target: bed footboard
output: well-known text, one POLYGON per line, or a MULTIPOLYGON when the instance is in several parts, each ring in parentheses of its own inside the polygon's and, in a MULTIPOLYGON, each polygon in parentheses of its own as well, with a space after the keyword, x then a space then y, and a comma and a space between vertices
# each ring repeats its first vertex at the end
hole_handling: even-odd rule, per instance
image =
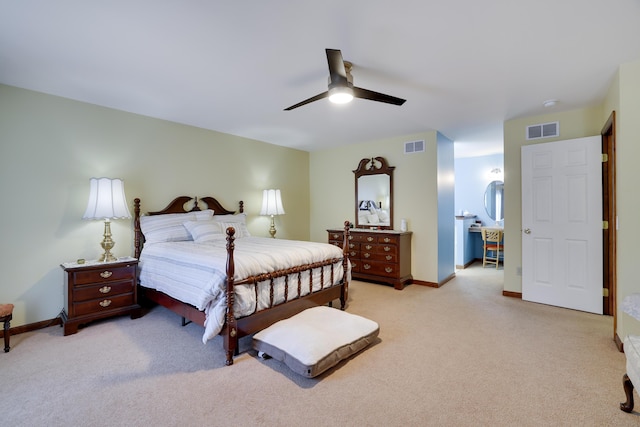
POLYGON ((340 299, 341 310, 345 309, 348 298, 348 287, 349 283, 348 270, 349 266, 348 255, 350 228, 350 222, 345 220, 344 229, 343 254, 342 261, 343 277, 341 285, 324 288, 317 291, 313 291, 311 279, 309 285, 309 293, 289 301, 286 300, 288 293, 285 286, 285 302, 274 306, 273 299, 273 279, 280 277, 285 277, 285 283, 288 283, 288 276, 292 274, 298 274, 298 280, 296 284, 298 288, 298 295, 302 295, 300 275, 303 271, 310 271, 316 268, 321 268, 321 276, 324 275, 324 266, 331 266, 331 282, 333 282, 334 266, 340 259, 338 258, 301 266, 290 269, 267 273, 245 279, 239 282, 235 281, 234 249, 235 229, 229 226, 226 231, 227 236, 226 295, 227 308, 225 326, 221 332, 226 358, 226 365, 233 365, 233 357, 238 351, 238 339, 263 329, 278 321, 292 316, 307 308, 328 303, 336 299, 340 299), (251 283, 255 284, 271 279, 271 303, 269 308, 255 313, 249 316, 238 319, 234 316, 235 285, 251 283))

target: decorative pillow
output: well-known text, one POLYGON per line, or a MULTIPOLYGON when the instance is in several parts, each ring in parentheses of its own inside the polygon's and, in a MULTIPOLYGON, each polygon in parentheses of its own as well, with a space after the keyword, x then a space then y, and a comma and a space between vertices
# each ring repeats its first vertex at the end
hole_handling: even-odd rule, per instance
POLYGON ((379 210, 378 213, 377 212, 380 222, 388 222, 389 220, 389 215, 387 211, 385 210, 379 210))
POLYGON ((222 229, 223 234, 226 236, 226 229, 229 227, 233 227, 235 230, 235 238, 251 237, 245 224, 241 222, 218 222, 222 229))
POLYGON ((287 319, 282 320, 255 334, 253 338, 253 346, 256 350, 284 363, 295 372, 306 377, 315 377, 345 359, 355 354, 374 342, 379 332, 379 325, 374 321, 327 306, 317 306, 303 311, 287 319))
POLYGON ((235 236, 237 238, 249 237, 251 236, 246 226, 246 214, 242 213, 241 214, 219 215, 213 216, 213 220, 219 222, 222 228, 222 232, 226 235, 226 229, 229 227, 234 227, 236 231, 235 236))
POLYGON ((145 237, 145 243, 154 243, 176 241, 187 241, 192 240, 191 235, 183 225, 184 222, 210 219, 213 215, 213 210, 205 210, 193 212, 176 214, 168 214, 145 216, 140 216, 140 224, 142 232, 145 237))
POLYGON ((188 221, 183 224, 190 234, 194 241, 200 243, 217 240, 225 239, 226 235, 222 232, 221 223, 215 221, 210 220, 206 221, 188 221))

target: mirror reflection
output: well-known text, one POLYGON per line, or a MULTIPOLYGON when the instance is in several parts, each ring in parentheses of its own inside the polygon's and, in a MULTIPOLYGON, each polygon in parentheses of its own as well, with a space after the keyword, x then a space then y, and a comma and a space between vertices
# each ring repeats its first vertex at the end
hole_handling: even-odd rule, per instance
POLYGON ((496 181, 489 183, 485 191, 484 200, 485 209, 489 217, 495 221, 500 221, 504 219, 504 185, 503 181, 496 181))
POLYGON ((358 169, 353 171, 355 174, 355 191, 356 195, 355 208, 356 213, 355 218, 355 226, 361 228, 369 228, 392 229, 393 225, 393 185, 392 174, 394 167, 388 166, 385 159, 381 157, 377 157, 369 159, 362 159, 359 164, 358 169))
POLYGON ((366 224, 384 226, 390 226, 389 204, 390 200, 390 179, 388 175, 369 175, 358 178, 358 209, 359 223, 366 224))

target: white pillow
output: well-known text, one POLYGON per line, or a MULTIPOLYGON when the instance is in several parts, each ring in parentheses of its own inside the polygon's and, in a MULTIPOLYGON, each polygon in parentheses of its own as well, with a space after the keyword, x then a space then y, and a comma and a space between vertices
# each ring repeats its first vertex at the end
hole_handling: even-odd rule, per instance
POLYGON ((194 241, 200 243, 223 239, 227 238, 226 237, 222 230, 220 222, 209 220, 207 221, 188 221, 183 224, 190 234, 194 241))
POLYGON ((379 210, 378 213, 378 215, 380 222, 388 222, 389 220, 389 215, 387 211, 383 210, 379 210))
POLYGON ((222 228, 222 232, 226 235, 226 229, 233 226, 236 232, 235 235, 236 238, 250 237, 251 236, 246 226, 246 214, 242 213, 241 214, 219 215, 214 215, 212 220, 219 222, 222 228))
POLYGON ((154 243, 176 241, 187 241, 192 240, 191 235, 183 225, 183 222, 205 220, 210 219, 213 215, 213 210, 205 210, 186 213, 153 215, 140 217, 140 226, 145 238, 145 243, 154 243))
POLYGON ((245 223, 246 225, 246 216, 245 212, 240 214, 216 215, 212 217, 214 221, 223 222, 234 222, 245 223))
POLYGON ((358 218, 359 225, 360 224, 364 224, 368 223, 367 216, 365 215, 360 215, 358 218))
POLYGON ((226 237, 226 231, 228 227, 233 227, 235 230, 235 238, 251 237, 251 236, 247 229, 246 224, 239 222, 219 222, 220 226, 222 227, 222 231, 226 237))
POLYGON ((376 224, 380 222, 377 214, 369 214, 371 215, 367 215, 367 219, 369 223, 374 224, 376 224))

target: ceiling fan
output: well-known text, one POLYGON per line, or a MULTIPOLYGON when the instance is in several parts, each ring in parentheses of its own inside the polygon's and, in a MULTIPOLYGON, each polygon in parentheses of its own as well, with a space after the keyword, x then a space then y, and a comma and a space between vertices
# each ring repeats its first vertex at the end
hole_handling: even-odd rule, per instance
POLYGON ((350 102, 354 97, 396 105, 402 105, 407 100, 353 86, 353 79, 351 75, 352 63, 344 61, 340 50, 332 49, 326 49, 327 58, 329 70, 329 78, 328 91, 319 94, 287 108, 284 111, 288 111, 327 97, 333 102, 338 103, 343 103, 350 102))

